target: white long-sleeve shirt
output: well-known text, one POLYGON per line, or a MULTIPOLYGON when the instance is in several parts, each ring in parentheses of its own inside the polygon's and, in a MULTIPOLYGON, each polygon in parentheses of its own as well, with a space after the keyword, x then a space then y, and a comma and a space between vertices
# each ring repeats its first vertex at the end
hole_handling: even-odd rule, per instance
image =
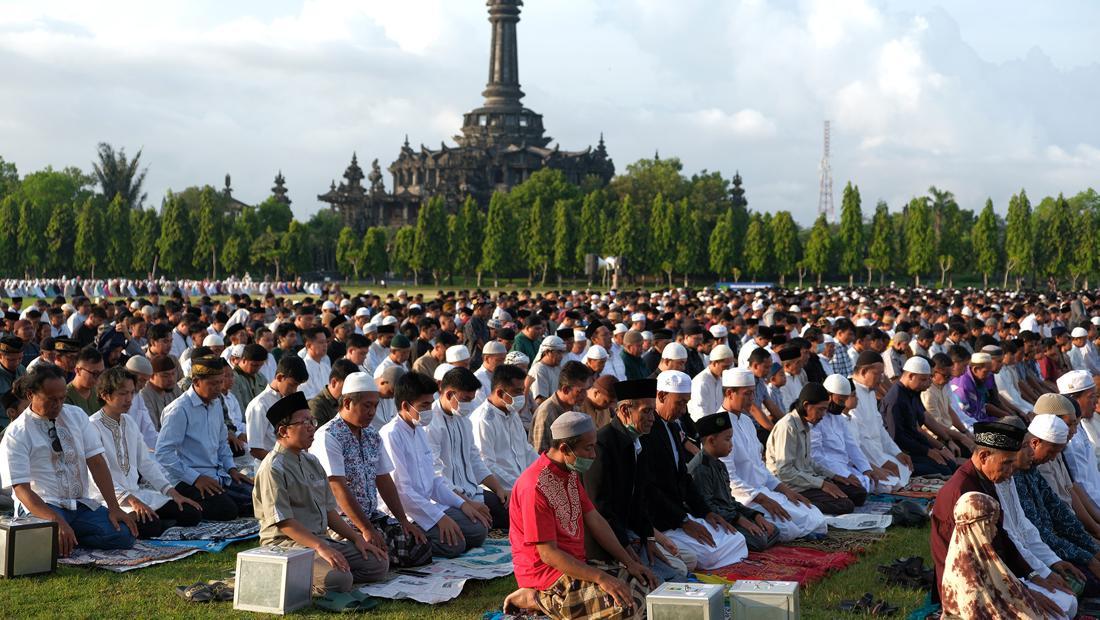
POLYGON ((829 470, 845 475, 862 474, 870 469, 869 463, 852 434, 849 423, 843 415, 829 414, 825 415, 811 430, 812 459, 829 470))
POLYGON ((894 460, 901 451, 887 431, 877 405, 877 400, 874 390, 865 387, 857 381, 855 384, 857 396, 857 407, 849 413, 849 421, 853 425, 852 432, 868 460, 871 464, 880 467, 888 460, 894 460))
POLYGON ((766 468, 762 455, 762 447, 759 441, 750 414, 729 414, 733 431, 733 445, 737 447, 728 456, 721 458, 729 474, 732 494, 737 501, 743 504, 748 504, 761 492, 774 490, 780 483, 779 479, 766 468))
POLYGON ((691 397, 687 405, 689 414, 692 420, 697 420, 702 417, 720 411, 723 398, 721 376, 715 376, 708 367, 703 370, 692 379, 691 397))
POLYGON ((157 440, 158 436, 158 432, 153 422, 144 399, 139 393, 135 393, 130 408, 126 414, 134 424, 143 440, 146 447, 149 452, 155 450, 157 440))
POLYGON ((388 456, 394 467, 392 476, 407 516, 426 531, 434 527, 443 516, 446 508, 460 508, 465 501, 452 490, 451 482, 436 474, 433 466, 434 458, 425 431, 420 427, 412 427, 399 416, 383 426, 379 433, 388 456))
POLYGON ((520 415, 503 411, 486 400, 474 412, 470 418, 474 439, 481 456, 488 469, 495 475, 505 489, 510 490, 524 470, 537 459, 538 455, 528 440, 520 415))
MULTIPOLYGON (((110 470, 116 499, 121 507, 128 512, 133 510, 125 499, 132 495, 155 511, 171 501, 167 493, 174 487, 169 481, 166 473, 146 447, 130 414, 123 415, 117 424, 100 410, 89 419, 91 426, 98 434, 104 450, 104 457, 110 470), (139 485, 139 478, 143 480, 151 489, 139 485)), ((96 485, 91 485, 92 498, 102 501, 103 497, 96 485)))
POLYGON ((1010 478, 994 485, 1002 508, 1004 529, 1028 565, 1042 578, 1046 578, 1051 572, 1050 566, 1062 560, 1043 541, 1039 532, 1023 512, 1014 481, 1010 478))
POLYGON ((427 438, 433 454, 435 472, 450 482, 454 490, 476 501, 481 501, 483 493, 481 482, 492 473, 482 459, 475 440, 471 420, 467 417, 445 412, 438 399, 433 402, 433 418, 427 429, 427 438))

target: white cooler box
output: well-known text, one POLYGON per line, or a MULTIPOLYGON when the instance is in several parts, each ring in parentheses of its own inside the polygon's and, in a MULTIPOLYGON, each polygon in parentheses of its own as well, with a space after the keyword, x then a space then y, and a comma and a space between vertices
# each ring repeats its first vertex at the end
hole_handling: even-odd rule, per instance
POLYGON ((311 594, 314 551, 307 548, 270 546, 257 548, 238 553, 236 568, 236 586, 234 590, 234 609, 277 614, 284 614, 312 604, 311 594))
POLYGON ((647 613, 648 620, 725 620, 725 589, 722 585, 697 583, 673 583, 669 582, 661 585, 646 597, 647 613))
POLYGON ((30 516, 17 518, 0 517, 0 577, 9 578, 49 573, 56 570, 58 554, 58 523, 30 516))
POLYGON ((729 594, 731 602, 731 618, 735 620, 795 620, 800 617, 799 604, 799 583, 791 581, 774 581, 740 580, 729 586, 729 594))

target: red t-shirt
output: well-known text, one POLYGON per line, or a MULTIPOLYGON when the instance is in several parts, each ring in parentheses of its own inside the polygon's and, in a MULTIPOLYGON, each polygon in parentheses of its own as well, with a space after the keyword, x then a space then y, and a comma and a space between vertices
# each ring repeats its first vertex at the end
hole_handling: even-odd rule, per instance
POLYGON ((536 543, 555 542, 558 548, 585 563, 583 516, 594 508, 582 485, 578 474, 567 470, 548 459, 544 453, 520 476, 513 487, 509 508, 510 522, 509 536, 516 579, 519 587, 545 590, 561 577, 561 572, 544 563, 539 556, 536 543))

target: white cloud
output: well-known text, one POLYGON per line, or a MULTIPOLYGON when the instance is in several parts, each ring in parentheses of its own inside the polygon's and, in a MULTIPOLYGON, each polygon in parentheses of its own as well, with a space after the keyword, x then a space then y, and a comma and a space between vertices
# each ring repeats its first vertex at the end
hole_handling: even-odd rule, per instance
POLYGON ((710 108, 688 115, 692 120, 701 127, 731 134, 738 137, 749 139, 768 138, 776 133, 776 124, 756 109, 742 109, 731 115, 720 109, 710 108))

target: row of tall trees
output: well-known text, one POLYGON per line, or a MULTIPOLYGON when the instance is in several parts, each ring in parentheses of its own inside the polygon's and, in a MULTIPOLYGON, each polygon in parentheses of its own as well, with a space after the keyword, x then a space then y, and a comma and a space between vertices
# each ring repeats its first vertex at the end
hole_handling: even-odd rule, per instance
POLYGON ((847 280, 850 284, 898 279, 949 286, 958 275, 1006 286, 1051 279, 1085 285, 1100 269, 1100 196, 1090 188, 1071 197, 1045 197, 1034 206, 1024 189, 1010 198, 1003 219, 990 199, 977 211, 961 207, 951 192, 934 187, 892 210, 882 201, 865 211, 857 185, 844 187, 838 223, 820 217, 808 228, 800 227, 789 211, 749 210, 739 180, 706 171, 687 177, 678 159, 643 159, 630 165, 605 188, 591 179, 574 186, 558 171, 545 169, 483 206, 470 199, 454 207, 435 197, 421 206, 416 223, 398 229, 373 227, 361 235, 341 225, 337 214, 323 208, 304 223, 294 218, 288 204, 273 196, 253 208, 208 185, 167 193, 158 208, 147 206, 140 150, 133 158, 103 143, 89 175, 77 168, 45 169, 20 177, 15 165, 0 158, 0 274, 7 276, 61 275, 142 276, 155 273, 194 277, 253 274, 283 278, 336 269, 352 279, 395 277, 438 282, 456 277, 521 277, 533 283, 581 277, 588 255, 617 256, 621 276, 667 284, 738 279, 793 281, 847 280))

